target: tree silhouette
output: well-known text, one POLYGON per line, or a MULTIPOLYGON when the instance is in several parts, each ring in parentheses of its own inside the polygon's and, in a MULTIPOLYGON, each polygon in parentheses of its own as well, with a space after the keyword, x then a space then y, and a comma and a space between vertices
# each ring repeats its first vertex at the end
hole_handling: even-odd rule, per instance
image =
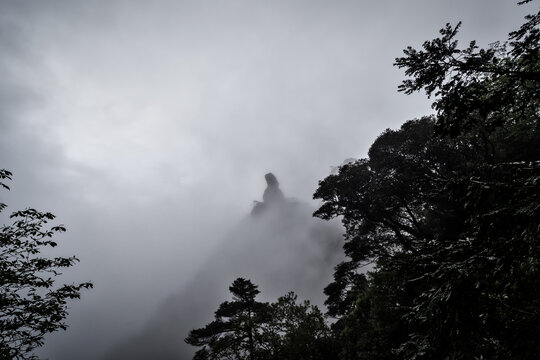
MULTIPOLYGON (((90 282, 70 285, 66 284, 56 287, 54 277, 61 275, 60 269, 73 266, 79 260, 75 257, 59 257, 51 258, 39 256, 44 248, 57 246, 52 235, 65 231, 65 227, 61 225, 46 228, 46 224, 54 219, 54 215, 37 211, 33 208, 11 213, 10 218, 15 220, 12 225, 2 225, 0 233, 0 359, 38 359, 31 353, 35 348, 43 344, 44 335, 67 327, 64 321, 67 315, 67 300, 79 298, 81 289, 93 287, 90 282)), ((10 190, 4 180, 10 180, 12 175, 8 170, 0 170, 0 187, 10 190)), ((0 203, 0 212, 6 208, 6 204, 0 203)))
POLYGON ((215 320, 201 328, 192 330, 185 340, 188 344, 203 348, 196 352, 194 359, 238 359, 261 360, 279 359, 300 360, 304 359, 321 360, 330 360, 335 358, 336 348, 331 332, 321 311, 307 301, 297 303, 297 296, 291 292, 281 297, 273 304, 257 302, 255 298, 259 291, 251 281, 238 277, 229 288, 234 301, 227 301, 221 304, 215 314, 215 320))
POLYGON ((303 359, 322 360, 330 360, 336 357, 336 351, 337 344, 334 343, 331 331, 326 322, 326 318, 319 309, 308 301, 298 303, 296 293, 290 292, 281 297, 274 303, 270 303, 270 310, 271 316, 267 324, 263 329, 263 337, 267 342, 271 351, 269 359, 280 359, 299 360, 303 359))
POLYGON ((399 88, 406 93, 424 90, 432 97, 437 116, 407 122, 398 130, 386 130, 371 146, 368 157, 340 167, 339 172, 321 181, 315 197, 323 200, 323 205, 314 215, 327 219, 341 216, 346 230, 344 250, 348 258, 336 267, 334 282, 325 289, 329 313, 339 318, 334 327, 342 344, 341 359, 423 359, 444 358, 535 359, 540 350, 537 340, 540 336, 540 261, 540 190, 540 12, 527 17, 524 25, 510 34, 508 42, 480 50, 474 42, 461 51, 455 38, 460 24, 441 29, 441 37, 424 43, 422 51, 407 47, 404 57, 396 59, 396 66, 403 67, 409 76, 399 88), (372 266, 372 272, 361 274, 359 270, 368 265, 372 266))
POLYGON ((252 360, 261 359, 261 354, 265 351, 261 345, 260 330, 262 324, 268 320, 268 304, 256 301, 255 298, 260 292, 251 281, 243 278, 237 278, 229 288, 232 295, 233 301, 224 301, 215 313, 215 320, 201 328, 192 330, 185 340, 188 344, 203 348, 196 352, 194 359, 248 359, 252 360))

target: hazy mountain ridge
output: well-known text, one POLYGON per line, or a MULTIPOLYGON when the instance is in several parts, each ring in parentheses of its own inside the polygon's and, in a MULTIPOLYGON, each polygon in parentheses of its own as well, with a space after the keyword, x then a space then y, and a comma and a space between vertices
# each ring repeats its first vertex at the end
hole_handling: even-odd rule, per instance
POLYGON ((275 194, 263 197, 265 201, 256 203, 252 214, 243 219, 224 239, 221 245, 208 259, 202 268, 189 284, 176 294, 167 298, 157 310, 154 316, 138 334, 113 347, 103 359, 190 359, 195 351, 183 341, 191 329, 202 325, 212 319, 213 313, 219 304, 229 298, 228 287, 233 280, 238 277, 248 278, 258 285, 261 292, 260 299, 271 301, 289 291, 294 291, 303 299, 308 299, 319 306, 324 302, 323 288, 331 281, 333 268, 341 255, 342 231, 340 225, 311 217, 314 210, 308 205, 299 201, 283 198, 278 188, 269 184, 265 194, 275 194))

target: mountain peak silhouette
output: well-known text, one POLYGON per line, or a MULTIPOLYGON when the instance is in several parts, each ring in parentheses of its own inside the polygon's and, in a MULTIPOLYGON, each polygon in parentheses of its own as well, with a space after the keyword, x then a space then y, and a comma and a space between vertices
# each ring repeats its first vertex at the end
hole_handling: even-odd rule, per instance
POLYGON ((279 183, 277 179, 274 174, 270 172, 265 175, 265 179, 267 183, 267 186, 263 194, 263 202, 255 201, 251 214, 255 216, 259 215, 265 212, 268 208, 277 204, 282 204, 285 199, 283 193, 279 187, 279 183))

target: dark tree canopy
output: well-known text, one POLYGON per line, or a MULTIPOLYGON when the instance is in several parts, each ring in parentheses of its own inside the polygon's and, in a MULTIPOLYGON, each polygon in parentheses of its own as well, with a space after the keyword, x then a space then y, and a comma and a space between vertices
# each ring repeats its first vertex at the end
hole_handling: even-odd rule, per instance
POLYGON ((297 303, 297 295, 290 291, 289 293, 281 297, 274 303, 270 303, 270 316, 267 323, 264 328, 263 335, 267 342, 269 350, 267 359, 312 360, 330 360, 335 358, 336 354, 336 345, 334 341, 329 327, 326 322, 326 318, 321 311, 307 300, 301 303, 297 303))
MULTIPOLYGON (((540 351, 540 17, 539 13, 527 16, 520 29, 509 34, 508 40, 481 50, 474 41, 462 50, 455 39, 461 24, 444 26, 440 37, 424 43, 420 51, 409 46, 395 63, 408 77, 398 89, 407 94, 423 90, 433 99, 435 115, 407 121, 397 130, 385 130, 373 143, 366 158, 348 162, 322 181, 313 197, 323 202, 314 215, 324 219, 340 218, 345 228, 344 260, 335 267, 334 281, 325 288, 328 315, 335 318, 330 332, 320 311, 307 303, 299 304, 292 293, 271 304, 255 302, 256 286, 243 279, 232 289, 234 302, 224 302, 216 313, 216 320, 204 328, 193 330, 186 341, 196 346, 205 346, 196 354, 199 359, 329 359, 351 360, 508 359, 537 359, 540 351)), ((279 190, 273 177, 268 183, 269 188, 279 190)), ((526 0, 519 4, 534 3, 526 0)))
POLYGON ((411 78, 404 81, 399 90, 408 93, 424 89, 434 100, 435 116, 407 122, 398 130, 386 130, 372 145, 367 158, 341 166, 339 172, 323 180, 314 196, 324 202, 315 215, 325 219, 341 217, 346 230, 344 250, 348 258, 336 267, 334 282, 325 289, 329 314, 338 318, 334 328, 342 344, 341 359, 510 359, 534 359, 540 351, 540 243, 540 60, 539 35, 540 13, 526 17, 526 24, 510 34, 508 42, 495 44, 490 49, 479 49, 474 42, 461 51, 455 39, 459 26, 446 26, 441 32, 441 37, 424 43, 422 51, 407 47, 404 57, 395 60, 411 78), (371 269, 366 275, 362 268, 371 269))
POLYGON ((242 359, 259 360, 282 359, 299 360, 303 359, 324 360, 331 360, 335 350, 335 345, 332 340, 331 333, 324 316, 319 309, 308 302, 297 303, 297 296, 292 292, 280 298, 274 303, 262 303, 255 300, 260 290, 249 280, 237 278, 229 289, 232 295, 233 301, 227 301, 221 304, 215 314, 215 320, 201 328, 192 330, 185 340, 188 344, 201 348, 195 354, 194 359, 242 359))
POLYGON ((501 126, 515 126, 519 124, 538 130, 540 115, 537 110, 540 102, 540 88, 538 84, 540 80, 540 14, 526 16, 527 22, 516 31, 510 33, 508 41, 495 43, 489 49, 479 49, 475 41, 471 41, 468 47, 459 50, 458 42, 455 38, 461 23, 454 26, 448 24, 440 31, 441 37, 424 43, 422 51, 409 47, 403 51, 406 56, 396 59, 395 65, 405 69, 405 74, 412 77, 404 81, 398 89, 408 94, 424 89, 428 96, 434 96, 433 108, 437 111, 436 131, 441 134, 459 135, 474 129, 483 132, 483 136, 501 126))
POLYGON ((262 346, 260 336, 260 329, 268 315, 268 304, 256 301, 255 298, 260 292, 251 281, 243 278, 237 278, 229 288, 232 295, 233 301, 227 301, 221 304, 215 314, 215 320, 201 328, 192 330, 185 340, 188 344, 202 348, 196 352, 194 359, 259 359, 261 353, 265 350, 262 346))
MULTIPOLYGON (((65 231, 65 227, 61 225, 48 228, 47 224, 54 219, 54 215, 31 209, 13 212, 10 217, 14 222, 10 225, 2 225, 0 233, 0 359, 37 359, 31 352, 43 344, 44 335, 61 329, 66 330, 67 303, 68 299, 78 299, 82 289, 92 287, 92 283, 68 284, 56 286, 54 278, 59 275, 61 270, 72 266, 79 260, 75 257, 58 257, 52 258, 40 256, 41 250, 58 245, 53 239, 54 235, 65 231)), ((0 186, 9 190, 5 180, 10 180, 12 175, 9 171, 0 170, 0 186)), ((6 208, 6 204, 0 203, 0 211, 6 208)))

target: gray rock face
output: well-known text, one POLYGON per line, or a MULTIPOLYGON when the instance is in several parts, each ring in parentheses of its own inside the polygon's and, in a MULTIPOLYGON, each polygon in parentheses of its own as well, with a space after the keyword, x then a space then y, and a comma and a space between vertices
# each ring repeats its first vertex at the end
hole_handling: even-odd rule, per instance
POLYGON ((280 202, 284 200, 283 194, 279 188, 279 184, 276 177, 271 173, 267 173, 265 177, 267 183, 267 187, 263 194, 263 200, 265 204, 270 204, 280 202))
POLYGON ((251 213, 252 215, 257 216, 267 211, 269 207, 284 203, 285 199, 283 194, 279 187, 279 183, 276 177, 271 173, 266 173, 265 178, 267 183, 267 187, 263 194, 263 202, 254 201, 255 203, 251 213))

